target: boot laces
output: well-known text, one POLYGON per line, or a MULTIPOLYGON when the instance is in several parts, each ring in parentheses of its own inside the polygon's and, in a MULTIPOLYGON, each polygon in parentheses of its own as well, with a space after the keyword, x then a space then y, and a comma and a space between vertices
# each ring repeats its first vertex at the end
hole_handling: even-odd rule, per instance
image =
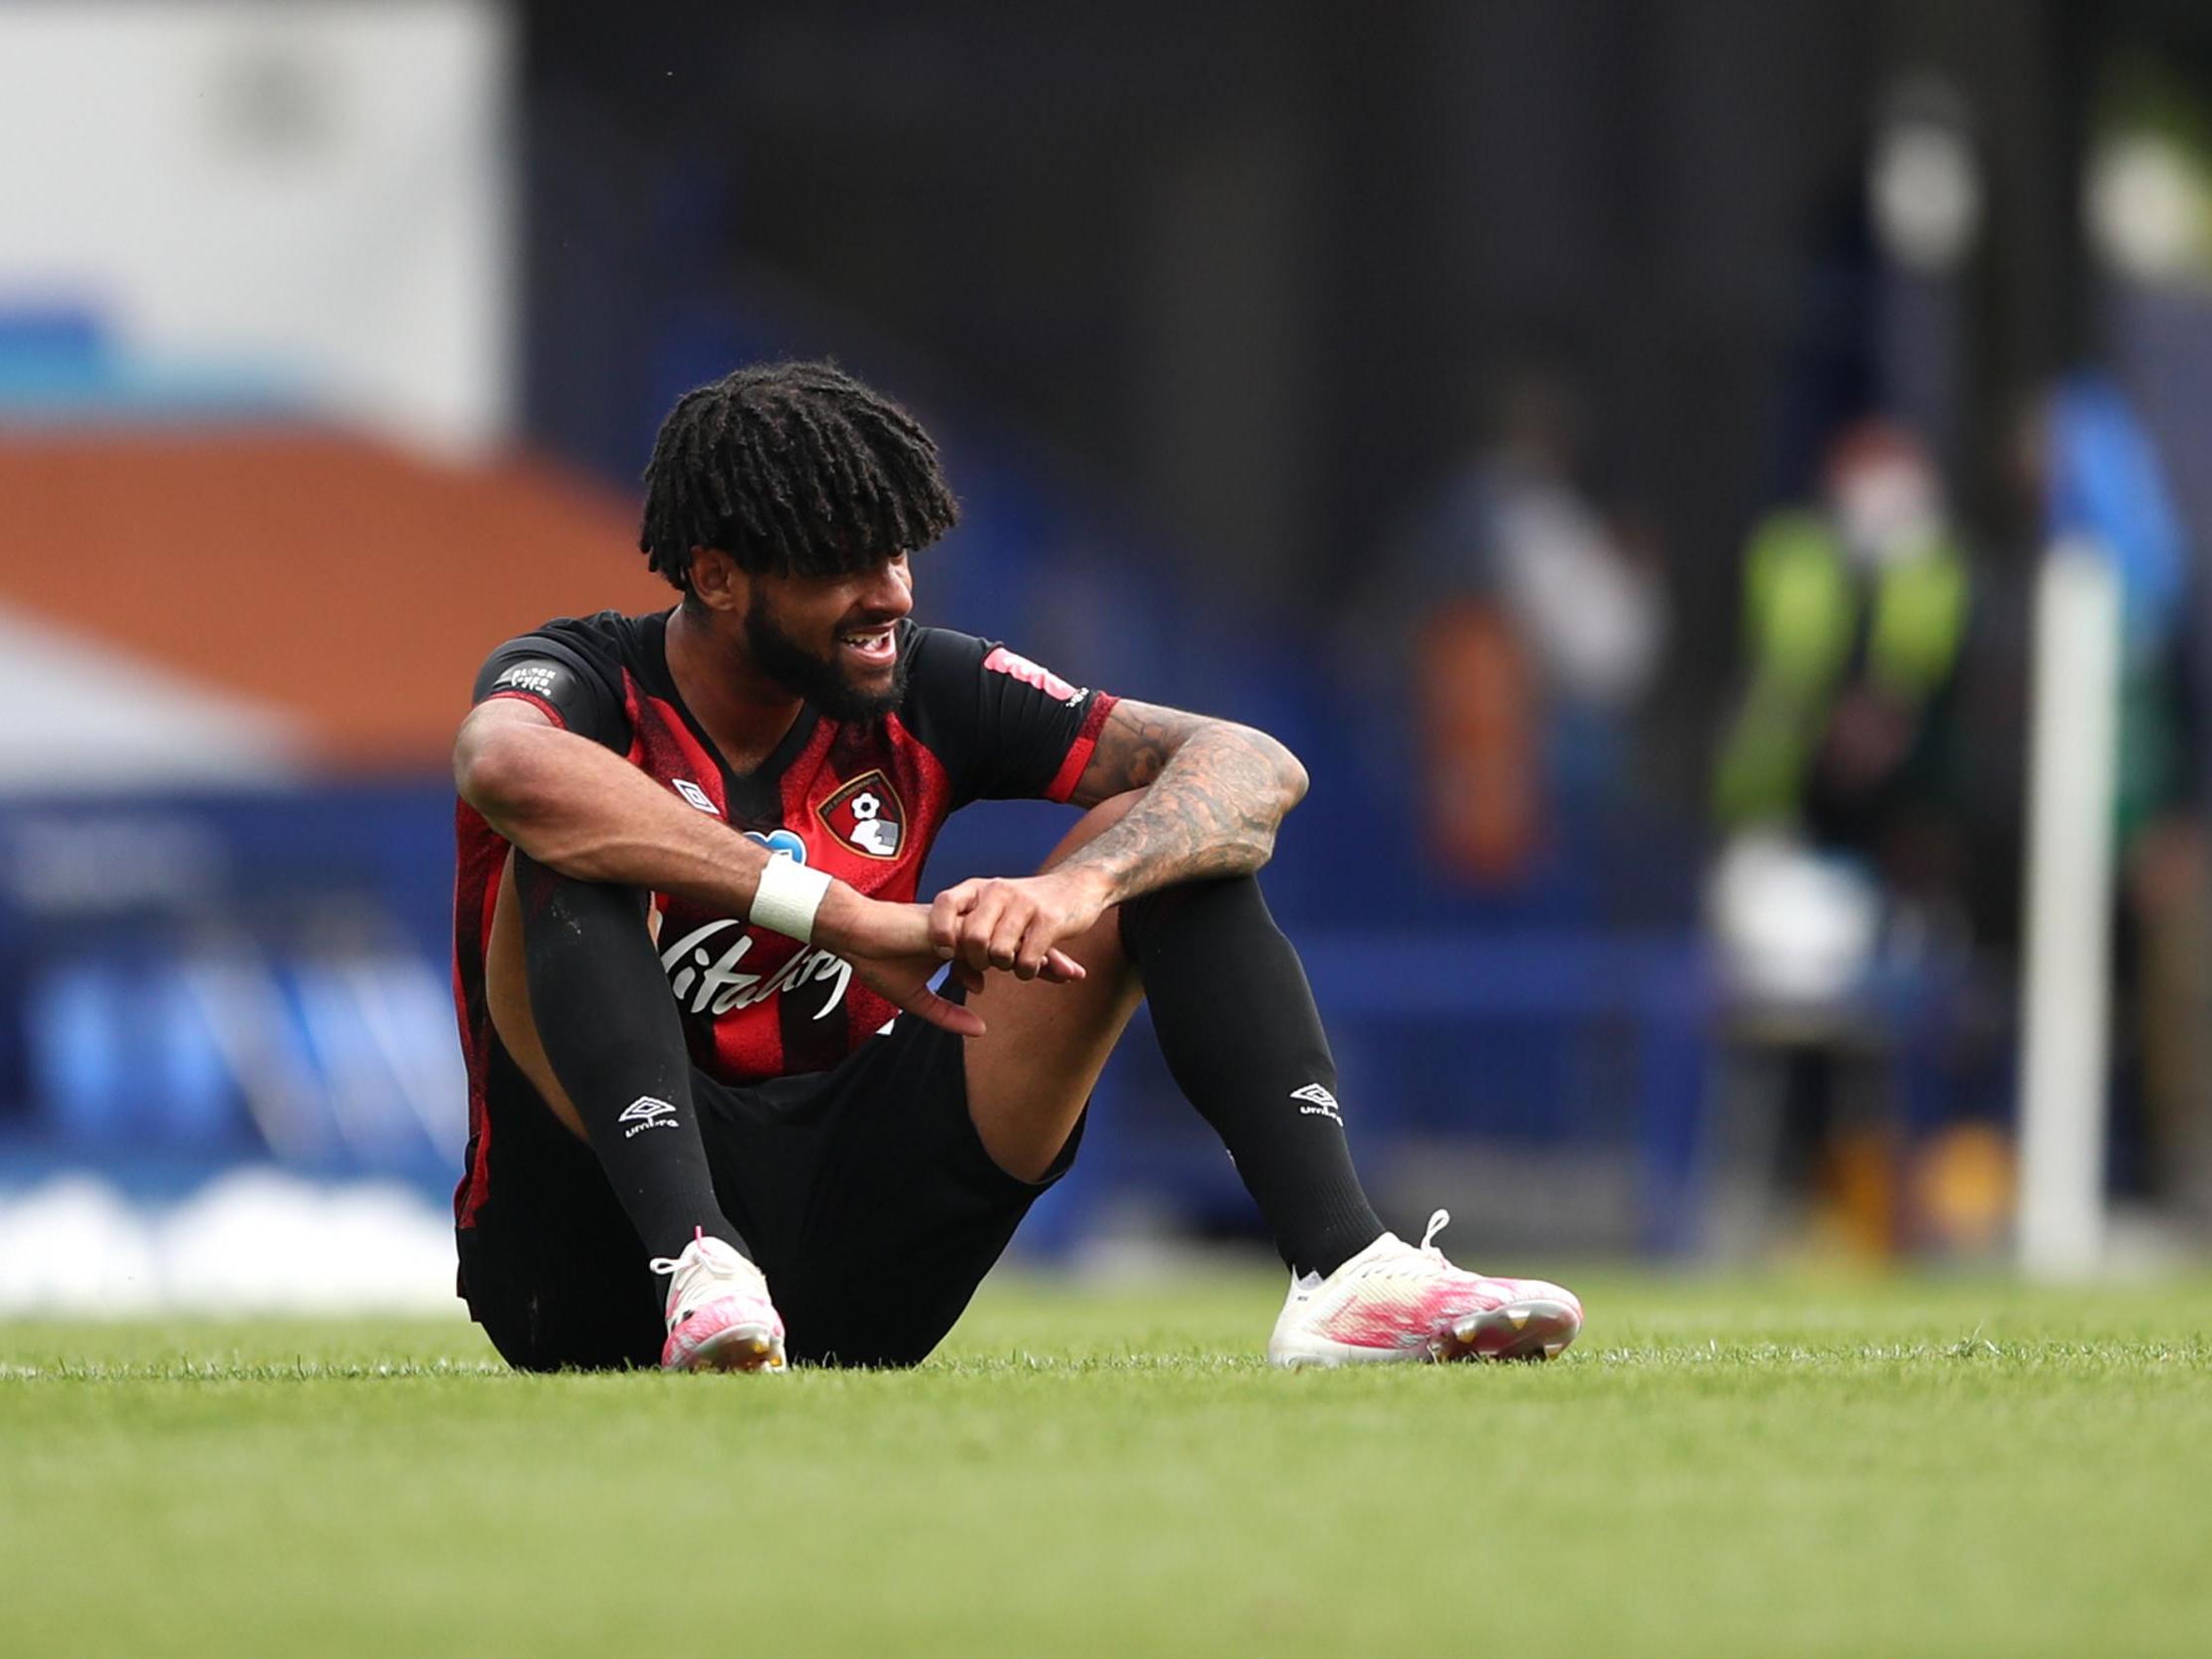
MULTIPOLYGON (((658 1275, 672 1277, 671 1294, 678 1309, 686 1313, 702 1299, 702 1292, 724 1286, 754 1290, 753 1279, 762 1279, 758 1269, 730 1246, 719 1240, 708 1241, 702 1227, 695 1229, 694 1241, 679 1258, 656 1257, 649 1260, 649 1270, 658 1275), (709 1243, 720 1244, 722 1249, 711 1251, 702 1247, 709 1243)), ((765 1295, 765 1279, 758 1289, 765 1295)))
MULTIPOLYGON (((685 1268, 684 1256, 692 1256, 694 1248, 705 1241, 703 1226, 697 1226, 692 1246, 688 1246, 683 1255, 676 1258, 656 1257, 650 1259, 648 1264, 650 1272, 662 1276, 672 1276, 685 1268)), ((705 1257, 703 1250, 694 1260, 692 1265, 697 1266, 705 1257)))
POLYGON ((1393 1237, 1394 1249, 1369 1261, 1360 1273, 1361 1278, 1376 1277, 1426 1279, 1440 1271, 1456 1273, 1461 1271, 1448 1262, 1434 1242, 1437 1235, 1449 1221, 1449 1212, 1440 1208, 1433 1212, 1419 1246, 1409 1245, 1393 1237))

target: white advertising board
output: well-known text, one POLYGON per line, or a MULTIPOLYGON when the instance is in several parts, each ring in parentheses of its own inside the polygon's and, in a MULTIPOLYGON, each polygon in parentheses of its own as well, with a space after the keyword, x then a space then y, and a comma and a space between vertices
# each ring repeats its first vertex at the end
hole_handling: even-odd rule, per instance
POLYGON ((466 453, 499 442, 509 430, 514 399, 512 82, 515 36, 508 6, 487 0, 336 0, 319 4, 32 0, 0 8, 0 311, 46 307, 91 317, 130 363, 227 375, 427 450, 466 453))

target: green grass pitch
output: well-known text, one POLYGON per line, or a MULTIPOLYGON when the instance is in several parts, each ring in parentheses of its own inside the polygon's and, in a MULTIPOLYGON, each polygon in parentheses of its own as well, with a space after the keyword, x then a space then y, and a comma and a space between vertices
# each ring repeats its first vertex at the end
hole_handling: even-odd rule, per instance
POLYGON ((1280 1293, 1274 1275, 1214 1273, 1137 1289, 1007 1278, 991 1285, 940 1357, 912 1374, 794 1373, 780 1378, 508 1375, 465 1324, 0 1325, 0 1655, 620 1655, 666 1651, 863 1655, 1554 1653, 1613 1655, 2212 1654, 2212 1280, 2065 1293, 1984 1281, 1703 1281, 1657 1276, 1571 1275, 1593 1310, 1583 1344, 1555 1365, 1270 1373, 1257 1356, 1280 1293))

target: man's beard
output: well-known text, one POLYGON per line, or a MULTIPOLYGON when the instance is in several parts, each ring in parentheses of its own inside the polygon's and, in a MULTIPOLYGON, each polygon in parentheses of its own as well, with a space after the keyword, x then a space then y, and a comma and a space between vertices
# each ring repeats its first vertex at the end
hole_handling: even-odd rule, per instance
POLYGON ((756 593, 744 619, 746 647, 756 665, 770 678, 833 720, 846 724, 869 724, 879 720, 902 702, 907 683, 908 659, 902 643, 896 657, 889 687, 881 693, 864 692, 848 681, 835 660, 826 661, 810 653, 775 623, 760 594, 756 593))

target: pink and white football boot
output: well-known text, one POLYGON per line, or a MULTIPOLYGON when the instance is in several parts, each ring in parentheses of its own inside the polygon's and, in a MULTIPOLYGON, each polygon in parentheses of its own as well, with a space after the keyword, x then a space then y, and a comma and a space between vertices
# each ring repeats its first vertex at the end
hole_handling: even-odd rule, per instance
POLYGON ((668 1333, 659 1365, 665 1370, 781 1371, 786 1367, 784 1324, 771 1301, 766 1278, 759 1268, 729 1244, 698 1232, 679 1258, 654 1258, 649 1265, 654 1273, 672 1275, 665 1310, 668 1333))
POLYGON ((1486 1277, 1454 1268, 1432 1242, 1450 1217, 1441 1208, 1434 1213, 1419 1248, 1388 1232, 1326 1277, 1295 1281, 1268 1343, 1268 1358, 1277 1366, 1333 1365, 1379 1361, 1445 1361, 1475 1359, 1549 1359, 1564 1349, 1580 1331, 1584 1315, 1580 1300, 1562 1287, 1545 1281, 1486 1277))

